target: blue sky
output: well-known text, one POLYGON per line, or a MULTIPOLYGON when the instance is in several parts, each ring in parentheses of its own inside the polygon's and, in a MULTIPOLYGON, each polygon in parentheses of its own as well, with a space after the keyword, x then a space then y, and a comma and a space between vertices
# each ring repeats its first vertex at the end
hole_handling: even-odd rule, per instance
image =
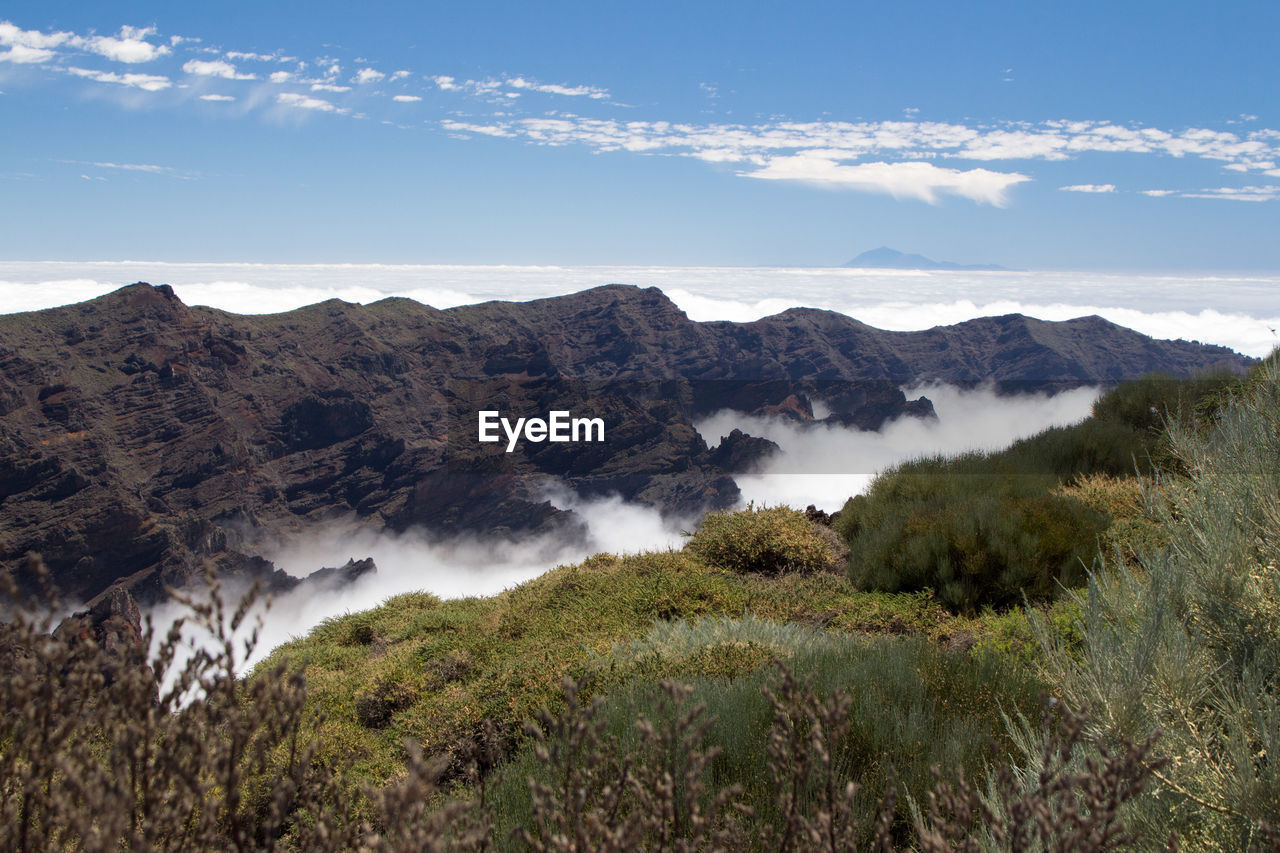
POLYGON ((521 3, 58 3, 9 0, 0 10, 0 259, 530 264, 835 265, 880 244, 954 261, 1039 269, 1280 271, 1280 68, 1274 60, 1280 5, 1274 2, 521 3))

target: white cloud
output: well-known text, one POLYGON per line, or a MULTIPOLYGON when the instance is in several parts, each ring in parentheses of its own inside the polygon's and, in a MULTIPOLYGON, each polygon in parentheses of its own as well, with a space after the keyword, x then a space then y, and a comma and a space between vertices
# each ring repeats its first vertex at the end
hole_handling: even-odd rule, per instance
POLYGON ((450 120, 445 120, 440 124, 444 129, 456 135, 478 134, 482 135, 506 138, 511 138, 515 136, 513 132, 505 127, 498 125, 486 125, 450 120))
POLYGON ((519 76, 505 80, 506 84, 512 88, 550 94, 575 97, 586 97, 597 100, 608 99, 610 94, 605 90, 596 87, 586 86, 569 86, 554 84, 544 84, 519 76))
POLYGON ((36 64, 45 62, 56 55, 55 51, 43 48, 38 48, 21 45, 14 45, 7 51, 0 53, 0 62, 10 62, 16 64, 36 64))
POLYGON ((0 45, 19 46, 34 48, 53 48, 75 40, 76 36, 69 32, 59 32, 45 33, 35 30, 23 30, 9 21, 0 21, 0 45))
POLYGON ((1153 189, 1151 190, 1145 190, 1141 191, 1141 194, 1151 197, 1165 197, 1176 194, 1176 190, 1162 189, 1153 189))
POLYGON ((270 81, 276 83, 282 83, 289 82, 294 76, 291 72, 285 71, 278 71, 270 74, 269 77, 270 81))
POLYGON ((182 67, 184 72, 197 76, 208 76, 236 80, 252 80, 257 79, 256 75, 249 73, 240 73, 235 66, 227 62, 219 60, 210 61, 198 60, 188 60, 182 67))
POLYGON ((98 161, 91 164, 96 167, 122 171, 138 172, 186 179, 187 176, 173 167, 151 164, 119 163, 98 161))
POLYGON ((1275 200, 1280 197, 1280 185, 1268 186, 1224 187, 1201 190, 1197 192, 1180 193, 1180 197, 1189 198, 1217 199, 1250 202, 1263 202, 1275 200))
POLYGON ((0 61, 6 61, 18 64, 32 64, 45 62, 57 54, 53 49, 74 41, 76 37, 71 32, 60 32, 44 33, 37 30, 24 30, 7 21, 0 21, 0 46, 8 46, 9 50, 0 54, 0 61))
POLYGON ((284 105, 314 111, 341 113, 346 111, 330 102, 296 93, 280 93, 277 97, 277 102, 284 105))
POLYGON ((343 85, 321 82, 316 82, 311 85, 311 91, 347 92, 351 91, 353 87, 343 85))
POLYGON ((266 313, 285 311, 333 298, 366 304, 395 294, 443 309, 495 299, 520 300, 573 293, 608 281, 660 287, 690 319, 749 321, 800 305, 842 313, 878 328, 897 331, 917 330, 988 316, 1019 313, 1049 321, 1096 315, 1156 338, 1197 340, 1225 345, 1252 356, 1265 356, 1277 343, 1271 328, 1280 328, 1280 313, 1274 295, 1280 288, 1280 276, 1238 275, 1201 276, 1079 272, 942 272, 832 268, 733 268, 402 265, 386 264, 187 264, 148 262, 0 262, 0 314, 64 305, 105 294, 126 281, 170 282, 184 302, 237 312, 266 313))
POLYGON ((223 54, 227 59, 235 61, 281 62, 291 61, 291 58, 275 55, 271 55, 253 52, 232 51, 228 51, 223 54))
POLYGON ((96 82, 113 83, 153 92, 163 90, 172 87, 172 82, 165 76, 134 73, 119 74, 114 72, 107 72, 77 67, 68 67, 66 71, 76 76, 92 80, 96 82))
POLYGON ((200 96, 200 99, 205 101, 222 102, 229 102, 237 99, 233 96, 222 94, 206 94, 200 96))
POLYGON ((92 52, 116 61, 129 64, 148 62, 172 52, 168 45, 156 45, 145 40, 156 33, 156 27, 140 28, 124 26, 117 37, 96 36, 85 39, 84 46, 92 52))
POLYGON ((405 79, 411 76, 411 72, 407 70, 398 70, 390 75, 390 80, 395 81, 405 79))
POLYGON ((418 102, 423 99, 419 96, 415 95, 394 95, 393 100, 397 102, 409 103, 414 102, 418 102))
MULTIPOLYGON (((924 161, 953 160, 1070 160, 1095 152, 1202 157, 1238 171, 1280 177, 1280 131, 1260 130, 1241 136, 1195 128, 1178 132, 1089 121, 1055 121, 974 126, 911 120, 871 122, 794 122, 782 120, 753 125, 680 123, 663 121, 622 121, 561 114, 534 118, 507 118, 495 112, 490 117, 441 121, 445 131, 506 137, 546 146, 584 145, 597 151, 621 151, 694 157, 707 162, 740 165, 739 175, 860 189, 934 201, 940 193, 950 193, 993 204, 1004 204, 1009 187, 1031 179, 1021 171, 945 168, 924 161)), ((438 87, 489 97, 502 94, 494 81, 458 81, 447 76, 435 78, 438 87)), ((1265 192, 1256 187, 1235 194, 1204 190, 1214 196, 1259 201, 1265 192)), ((1079 192, 1112 192, 1113 184, 1080 184, 1062 188, 1079 192)))
POLYGON ((1064 186, 1058 188, 1062 191, 1085 193, 1112 193, 1116 192, 1116 186, 1113 184, 1080 184, 1064 186))
MULTIPOLYGON (((1108 123, 1051 121, 1037 125, 1010 123, 1000 126, 973 126, 912 120, 871 122, 800 122, 782 121, 753 125, 713 124, 700 125, 659 121, 621 121, 568 116, 484 122, 491 127, 500 127, 509 135, 546 145, 584 144, 603 151, 622 150, 684 154, 715 162, 739 162, 761 167, 773 156, 825 153, 826 158, 838 161, 876 159, 1043 160, 1062 161, 1097 152, 1194 156, 1240 166, 1249 171, 1273 169, 1280 156, 1280 135, 1260 130, 1241 136, 1194 128, 1174 133, 1156 128, 1126 127, 1108 123)), ((493 81, 457 83, 453 78, 437 78, 437 85, 446 90, 465 89, 479 95, 493 94, 493 81)))
POLYGON ((442 75, 438 75, 431 78, 438 88, 443 91, 457 91, 463 88, 456 83, 455 77, 442 75))
POLYGON ((354 82, 361 85, 383 80, 387 75, 374 69, 365 67, 359 70, 352 80, 354 82))
POLYGON ((935 204, 940 194, 958 195, 976 202, 1005 206, 1008 188, 1031 179, 1023 174, 998 172, 985 169, 962 170, 943 168, 924 162, 876 162, 847 165, 816 152, 806 152, 796 155, 771 158, 763 168, 743 173, 747 177, 775 180, 794 181, 814 185, 888 194, 900 199, 911 198, 935 204))

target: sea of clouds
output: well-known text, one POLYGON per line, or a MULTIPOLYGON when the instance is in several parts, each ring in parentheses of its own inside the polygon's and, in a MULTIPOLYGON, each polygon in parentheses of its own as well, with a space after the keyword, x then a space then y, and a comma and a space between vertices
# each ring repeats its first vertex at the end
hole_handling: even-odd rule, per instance
POLYGON ((136 281, 171 284, 183 302, 243 313, 267 313, 287 310, 331 298, 364 304, 389 296, 404 296, 441 308, 495 299, 524 300, 565 294, 608 283, 660 287, 691 319, 747 321, 798 306, 834 310, 883 329, 914 330, 997 314, 1021 313, 1049 321, 1096 314, 1156 338, 1196 340, 1223 345, 1252 356, 1263 356, 1280 342, 1272 330, 1280 327, 1280 276, 1135 274, 1084 272, 979 272, 871 270, 844 268, 389 265, 381 264, 215 264, 115 261, 107 262, 0 262, 0 313, 26 311, 83 301, 136 281))
MULTIPOLYGON (((0 262, 0 313, 26 311, 84 301, 135 281, 171 284, 183 302, 247 314, 283 311, 331 298, 363 303, 400 295, 443 308, 495 299, 522 300, 566 294, 611 282, 660 287, 691 319, 747 321, 798 306, 838 311, 885 330, 915 330, 1014 311, 1050 321, 1095 314, 1152 336, 1220 344, 1252 356, 1264 356, 1278 343, 1274 330, 1280 326, 1280 277, 1143 275, 1053 272, 884 271, 835 268, 712 268, 389 265, 182 264, 126 262, 0 262)), ((557 506, 578 512, 590 533, 586 542, 544 537, 514 542, 477 538, 443 540, 415 532, 393 535, 329 528, 267 549, 264 555, 295 576, 372 555, 379 573, 336 591, 299 590, 275 599, 253 662, 273 647, 331 617, 372 607, 394 594, 423 590, 445 597, 491 594, 598 551, 622 553, 679 546, 698 520, 663 518, 654 510, 613 499, 588 501, 554 485, 548 495, 557 506)), ((1072 423, 1086 416, 1097 392, 1088 388, 1057 395, 996 396, 991 390, 931 386, 906 389, 910 397, 929 396, 939 420, 900 419, 873 433, 825 425, 803 429, 788 421, 723 412, 699 422, 698 429, 711 446, 735 427, 776 441, 783 449, 756 474, 737 477, 745 501, 835 510, 885 468, 920 455, 998 448, 1050 426, 1072 423)), ((176 607, 156 611, 161 624, 176 615, 176 607)))

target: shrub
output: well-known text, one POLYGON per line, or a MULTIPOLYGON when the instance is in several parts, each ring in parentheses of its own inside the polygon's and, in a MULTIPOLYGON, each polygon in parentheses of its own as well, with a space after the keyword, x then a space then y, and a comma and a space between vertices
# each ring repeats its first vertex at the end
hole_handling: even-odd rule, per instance
POLYGON ((1023 475, 1016 473, 968 474, 945 459, 906 466, 877 479, 867 494, 849 500, 836 524, 851 546, 848 561, 850 577, 859 587, 893 592, 932 589, 946 607, 969 612, 983 606, 1000 607, 1054 596, 1062 586, 1075 586, 1085 582, 1085 560, 1091 558, 1107 517, 1071 497, 1051 492, 1057 481, 1048 475, 1023 475))
POLYGON ((1174 838, 1193 849, 1249 849, 1277 844, 1274 819, 1280 808, 1280 720, 1280 522, 1280 372, 1273 363, 1263 363, 1240 395, 1226 395, 1212 426, 1176 423, 1169 426, 1169 445, 1179 473, 1162 474, 1159 498, 1150 500, 1149 510, 1161 525, 1160 543, 1141 554, 1138 566, 1119 558, 1091 575, 1087 591, 1074 595, 1082 611, 1080 647, 1067 649, 1049 630, 1040 630, 1046 676, 1069 704, 1092 719, 1092 739, 1104 744, 1144 740, 1160 730, 1159 753, 1170 760, 1157 775, 1162 793, 1134 800, 1129 816, 1154 839, 1174 838))
MULTIPOLYGON (((934 784, 931 767, 962 768, 979 775, 986 763, 999 760, 1009 747, 1000 708, 1038 715, 1043 687, 1028 668, 1006 657, 948 651, 927 640, 910 637, 864 637, 811 631, 775 631, 750 619, 737 624, 674 625, 670 630, 682 656, 695 655, 685 642, 700 634, 709 644, 721 643, 726 633, 791 647, 791 655, 778 667, 755 667, 730 679, 706 672, 689 676, 688 707, 705 706, 703 748, 720 748, 708 770, 714 783, 704 796, 730 785, 740 785, 736 801, 751 814, 743 823, 749 837, 763 839, 757 849, 785 849, 771 828, 791 828, 794 850, 831 849, 807 840, 813 828, 822 825, 844 839, 851 832, 865 844, 876 830, 870 818, 893 791, 899 795, 896 821, 905 826, 908 798, 923 799, 934 784), (783 788, 795 794, 782 800, 783 788)), ((639 760, 645 753, 646 735, 635 726, 638 719, 672 727, 676 718, 663 709, 669 693, 655 680, 634 680, 605 694, 594 713, 601 739, 613 742, 616 753, 639 760)), ((518 754, 493 792, 493 822, 499 830, 529 825, 530 810, 526 779, 552 787, 554 775, 528 748, 518 754)))
POLYGON ((17 849, 271 849, 292 826, 301 845, 327 850, 352 839, 359 825, 334 782, 331 769, 311 762, 315 752, 301 674, 282 665, 250 683, 237 678, 234 632, 250 609, 248 599, 232 614, 226 613, 215 593, 210 604, 190 602, 193 624, 211 638, 177 664, 184 641, 181 621, 160 639, 147 627, 139 649, 143 654, 155 638, 157 650, 146 662, 99 645, 93 635, 49 633, 51 619, 38 620, 25 609, 15 609, 1 652, 0 708, 0 835, 17 849), (331 839, 324 845, 310 835, 312 829, 331 839), (308 830, 295 822, 309 814, 308 830))
POLYGON ((849 574, 862 588, 892 591, 930 589, 952 610, 970 611, 981 606, 999 607, 1056 596, 1062 588, 1082 584, 1099 538, 1114 510, 1123 516, 1123 528, 1114 539, 1156 535, 1131 507, 1105 501, 1099 477, 1132 477, 1136 473, 1149 474, 1157 463, 1172 459, 1162 428, 1171 424, 1194 432, 1205 430, 1242 379, 1222 372, 1180 380, 1155 375, 1119 386, 1096 400, 1090 418, 1076 425, 1049 429, 998 452, 923 459, 906 463, 878 476, 866 494, 848 501, 834 526, 849 545, 849 574), (1068 479, 1083 486, 1074 490, 1060 488, 1068 479))
POLYGON ((412 705, 417 697, 417 691, 407 684, 379 680, 372 688, 358 694, 356 698, 356 716, 361 725, 370 728, 384 728, 390 723, 394 714, 412 705))
POLYGON ((806 572, 838 569, 842 560, 837 545, 801 512, 784 506, 755 508, 751 506, 738 512, 709 514, 686 544, 685 549, 707 564, 741 573, 778 574, 791 571, 806 572))

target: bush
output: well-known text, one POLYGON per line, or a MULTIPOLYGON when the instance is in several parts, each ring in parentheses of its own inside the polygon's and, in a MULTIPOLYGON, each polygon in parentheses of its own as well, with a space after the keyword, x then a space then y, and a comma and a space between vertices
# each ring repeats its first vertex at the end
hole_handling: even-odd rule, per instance
POLYGON ((867 495, 853 498, 842 511, 836 527, 850 544, 848 563, 851 580, 859 587, 893 592, 932 589, 941 602, 953 610, 971 612, 983 606, 1000 607, 1055 596, 1061 587, 1082 585, 1100 533, 1105 529, 1106 517, 1072 497, 1051 492, 1057 479, 1043 475, 961 473, 967 461, 955 465, 943 459, 906 466, 876 479, 867 495))
POLYGON ((412 705, 417 698, 417 691, 407 684, 379 680, 371 689, 359 693, 356 698, 356 717, 362 725, 368 728, 384 728, 389 724, 396 713, 412 705))
MULTIPOLYGON (((1018 604, 1025 597, 1042 600, 1056 596, 1062 588, 1081 585, 1109 516, 1106 504, 1076 498, 1099 497, 1098 477, 1133 477, 1135 473, 1148 474, 1173 458, 1162 429, 1169 425, 1203 433, 1242 380, 1231 373, 1216 373, 1185 379, 1153 376, 1118 386, 1095 401, 1090 418, 1076 425, 1049 429, 998 452, 923 459, 903 464, 878 476, 865 496, 852 497, 840 514, 835 527, 849 545, 849 573, 854 582, 866 589, 893 591, 932 589, 945 606, 961 611, 1018 604), (1060 488, 1068 479, 1087 486, 1074 491, 1060 488)), ((1127 507, 1119 506, 1127 533, 1153 535, 1148 526, 1127 507)))
MULTIPOLYGON (((701 708, 699 734, 684 749, 716 752, 711 761, 691 768, 710 777, 700 780, 702 809, 725 815, 715 798, 729 789, 740 814, 737 828, 746 840, 728 849, 793 850, 863 849, 891 826, 905 835, 910 800, 923 801, 935 784, 932 767, 965 768, 972 777, 1010 750, 1000 708, 1039 716, 1043 687, 1028 668, 998 656, 945 651, 926 639, 803 632, 793 637, 785 630, 774 639, 795 647, 787 660, 731 679, 703 674, 687 680, 684 709, 701 708)), ((634 819, 635 796, 617 804, 605 796, 629 784, 624 775, 629 765, 637 778, 660 778, 665 771, 677 784, 645 795, 679 796, 689 772, 681 765, 644 768, 636 765, 671 761, 670 749, 653 750, 655 729, 668 743, 688 737, 686 714, 672 712, 670 685, 638 680, 578 706, 591 709, 592 741, 606 760, 563 751, 577 763, 570 787, 587 790, 588 802, 617 805, 613 827, 634 819)), ((529 790, 565 789, 562 764, 540 760, 535 744, 522 749, 490 793, 497 834, 536 824, 535 814, 544 807, 529 790)), ((706 628, 674 625, 677 634, 712 632, 712 643, 731 626, 726 623, 706 628)), ((772 633, 765 625, 743 621, 736 629, 767 642, 772 633)), ((698 849, 668 842, 664 849, 698 849)), ((693 806, 675 806, 691 814, 693 806)))
POLYGON ((1097 742, 1142 741, 1160 730, 1159 753, 1170 760, 1158 775, 1162 793, 1132 802, 1129 817, 1153 839, 1172 839, 1189 849, 1273 849, 1280 839, 1275 825, 1280 806, 1280 702, 1280 432, 1280 372, 1273 363, 1263 363, 1239 396, 1226 395, 1211 425, 1175 423, 1169 427, 1169 448, 1176 458, 1175 473, 1165 473, 1148 509, 1160 523, 1160 541, 1140 555, 1139 566, 1118 558, 1091 576, 1087 591, 1073 596, 1081 607, 1082 644, 1068 648, 1049 630, 1040 630, 1046 676, 1067 702, 1093 720, 1092 736, 1097 742))
POLYGON ((752 506, 737 512, 708 514, 684 548, 706 564, 742 573, 778 574, 791 571, 808 572, 839 569, 841 563, 840 544, 807 518, 804 513, 784 506, 757 509, 752 506))

